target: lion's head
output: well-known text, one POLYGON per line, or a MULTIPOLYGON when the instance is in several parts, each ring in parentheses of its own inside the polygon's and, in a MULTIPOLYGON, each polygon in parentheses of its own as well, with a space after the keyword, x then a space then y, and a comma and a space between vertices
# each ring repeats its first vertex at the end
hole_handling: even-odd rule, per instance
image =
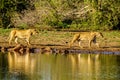
POLYGON ((31 35, 39 34, 37 33, 39 32, 35 29, 29 29, 31 33, 31 35))
POLYGON ((102 33, 100 32, 95 32, 96 36, 98 37, 102 37, 103 38, 104 37, 102 33))

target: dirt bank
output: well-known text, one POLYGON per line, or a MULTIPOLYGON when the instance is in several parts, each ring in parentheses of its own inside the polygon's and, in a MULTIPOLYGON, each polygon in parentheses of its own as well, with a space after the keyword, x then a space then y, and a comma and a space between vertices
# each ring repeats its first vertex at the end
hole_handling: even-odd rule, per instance
POLYGON ((63 54, 76 53, 80 53, 84 54, 82 53, 95 54, 115 54, 120 55, 120 48, 117 48, 113 47, 115 48, 110 47, 112 48, 108 47, 94 48, 89 48, 85 47, 87 48, 82 48, 82 49, 76 46, 75 46, 71 48, 67 47, 69 46, 63 45, 36 45, 36 44, 29 46, 25 46, 21 44, 17 44, 19 45, 9 46, 0 46, 0 51, 3 52, 11 52, 15 51, 20 53, 23 54, 27 52, 32 53, 42 53, 43 55, 43 53, 58 54, 63 54))
MULTIPOLYGON (((26 40, 20 39, 19 41, 23 46, 19 49, 24 52, 27 51, 35 53, 43 53, 47 52, 52 53, 96 53, 113 54, 120 54, 120 35, 119 37, 118 32, 114 33, 116 32, 103 32, 104 38, 105 39, 100 38, 96 39, 98 40, 96 41, 100 43, 100 48, 95 48, 97 47, 93 44, 92 43, 92 48, 88 48, 88 42, 83 41, 82 46, 85 48, 82 48, 82 49, 78 47, 78 43, 76 42, 73 44, 71 48, 69 48, 67 43, 65 42, 69 42, 71 41, 73 36, 76 32, 69 32, 53 31, 43 31, 45 32, 40 32, 38 35, 32 36, 30 42, 31 40, 31 46, 27 46, 26 42, 24 41, 26 40)), ((7 34, 3 36, 0 36, 0 50, 1 52, 5 52, 5 51, 7 52, 11 50, 9 49, 15 48, 17 45, 13 42, 15 41, 12 41, 12 45, 9 45, 8 42, 7 38, 9 34, 7 34)))

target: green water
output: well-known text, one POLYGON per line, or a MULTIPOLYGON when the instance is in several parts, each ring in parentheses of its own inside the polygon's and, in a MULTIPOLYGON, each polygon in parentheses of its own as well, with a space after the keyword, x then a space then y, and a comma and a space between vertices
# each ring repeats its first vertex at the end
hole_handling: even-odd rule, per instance
POLYGON ((52 54, 46 54, 34 53, 30 53, 23 55, 19 55, 21 54, 15 52, 13 53, 0 53, 0 80, 120 80, 120 55, 114 55, 96 54, 69 54, 65 55, 57 54, 58 55, 52 54))

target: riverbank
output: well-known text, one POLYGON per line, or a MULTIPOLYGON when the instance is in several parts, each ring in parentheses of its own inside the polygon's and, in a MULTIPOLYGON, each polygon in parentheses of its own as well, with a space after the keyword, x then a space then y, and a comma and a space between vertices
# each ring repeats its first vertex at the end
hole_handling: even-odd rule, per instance
MULTIPOLYGON (((83 41, 82 46, 85 48, 82 48, 82 49, 78 47, 78 43, 76 42, 73 44, 71 48, 69 48, 67 43, 65 42, 69 42, 71 41, 74 34, 78 32, 68 31, 40 31, 39 34, 32 36, 30 42, 31 40, 31 46, 27 46, 26 41, 25 43, 24 39, 20 39, 19 41, 24 47, 22 48, 26 49, 26 48, 30 50, 28 51, 39 52, 45 52, 47 51, 53 53, 105 53, 107 52, 113 54, 119 54, 120 48, 120 35, 119 31, 105 31, 107 32, 102 31, 104 38, 98 38, 97 41, 98 42, 100 43, 100 48, 95 48, 97 47, 93 44, 92 43, 92 48, 88 48, 88 43, 87 41, 83 41)), ((8 40, 7 40, 9 33, 9 31, 3 34, 0 34, 0 50, 3 51, 9 51, 10 48, 12 48, 16 47, 16 45, 13 40, 12 45, 8 45, 8 40)))
POLYGON ((64 46, 60 46, 54 45, 55 46, 51 45, 40 45, 38 46, 34 45, 27 47, 29 46, 25 46, 20 44, 19 45, 13 46, 3 46, 5 47, 1 46, 0 47, 0 52, 15 52, 13 51, 18 52, 22 54, 27 52, 32 53, 43 53, 41 54, 46 53, 48 53, 53 54, 51 53, 56 54, 62 54, 77 53, 81 53, 96 54, 115 54, 120 55, 120 48, 112 47, 111 48, 109 47, 93 48, 82 48, 82 49, 78 47, 74 47, 70 48, 66 46, 62 45, 64 46))

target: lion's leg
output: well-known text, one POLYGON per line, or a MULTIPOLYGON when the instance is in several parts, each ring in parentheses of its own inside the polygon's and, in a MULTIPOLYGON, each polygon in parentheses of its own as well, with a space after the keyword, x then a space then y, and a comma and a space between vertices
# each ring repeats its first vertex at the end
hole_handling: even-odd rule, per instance
POLYGON ((30 45, 30 41, 29 38, 26 38, 27 44, 30 45))
POLYGON ((78 39, 80 35, 78 34, 74 35, 74 36, 72 40, 69 45, 70 48, 72 44, 77 40, 78 40, 78 39))
POLYGON ((13 38, 13 36, 11 34, 9 41, 9 43, 10 45, 13 38))
POLYGON ((14 30, 10 32, 9 39, 9 44, 11 44, 12 39, 15 37, 16 31, 14 30))
POLYGON ((18 44, 18 38, 16 36, 15 41, 15 43, 18 44))
POLYGON ((89 48, 91 48, 92 40, 89 40, 89 48))
POLYGON ((99 46, 100 48, 99 43, 95 43, 95 44, 99 49, 99 46))
POLYGON ((96 42, 96 38, 95 40, 94 38, 93 42, 99 49, 99 43, 96 42))
POLYGON ((71 45, 76 41, 73 37, 73 40, 70 42, 69 47, 73 46, 71 45))
POLYGON ((95 42, 97 43, 93 43, 99 48, 99 43, 95 42))
POLYGON ((83 48, 81 45, 81 41, 79 39, 78 43, 79 41, 79 47, 82 48, 83 48))
POLYGON ((9 44, 11 44, 12 38, 9 39, 9 44))

